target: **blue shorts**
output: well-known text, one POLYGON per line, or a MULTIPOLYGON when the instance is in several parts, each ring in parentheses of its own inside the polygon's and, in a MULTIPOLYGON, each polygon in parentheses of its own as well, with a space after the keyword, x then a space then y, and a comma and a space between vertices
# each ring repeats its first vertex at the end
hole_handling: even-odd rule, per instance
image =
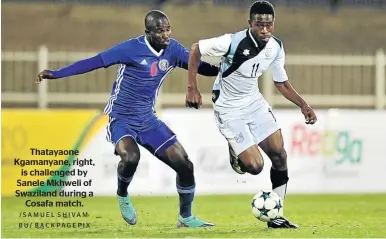
POLYGON ((159 120, 155 127, 151 129, 144 131, 140 131, 131 126, 127 121, 110 117, 109 122, 107 126, 107 140, 112 143, 116 146, 121 139, 128 136, 133 138, 137 143, 145 148, 154 155, 163 155, 167 148, 177 142, 176 135, 169 128, 165 123, 159 120))

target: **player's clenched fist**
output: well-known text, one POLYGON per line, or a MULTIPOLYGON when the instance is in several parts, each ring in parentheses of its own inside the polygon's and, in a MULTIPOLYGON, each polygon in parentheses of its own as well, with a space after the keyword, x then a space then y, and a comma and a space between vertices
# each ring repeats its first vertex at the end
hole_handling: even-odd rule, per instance
POLYGON ((53 74, 47 70, 45 70, 41 72, 37 75, 37 78, 35 82, 37 84, 38 84, 44 79, 53 79, 53 74))
POLYGON ((303 114, 306 120, 305 124, 313 124, 317 121, 317 117, 314 111, 309 105, 306 105, 301 107, 301 111, 303 114))
POLYGON ((187 93, 186 96, 186 104, 185 102, 186 107, 192 108, 193 107, 197 109, 202 105, 202 100, 199 90, 195 88, 189 88, 187 93))

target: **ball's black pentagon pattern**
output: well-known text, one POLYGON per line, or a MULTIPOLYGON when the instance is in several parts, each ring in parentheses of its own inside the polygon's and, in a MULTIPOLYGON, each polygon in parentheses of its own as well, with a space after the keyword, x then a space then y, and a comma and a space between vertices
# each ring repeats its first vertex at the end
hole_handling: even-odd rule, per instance
POLYGON ((253 199, 251 204, 253 209, 254 206, 255 208, 254 202, 255 204, 256 199, 253 199))
POLYGON ((277 201, 276 206, 273 208, 279 210, 283 207, 282 206, 281 201, 277 201))
POLYGON ((264 207, 257 210, 261 211, 260 212, 260 216, 268 216, 268 214, 269 210, 268 210, 264 207))
POLYGON ((270 192, 263 192, 261 196, 260 197, 264 199, 264 201, 268 198, 270 197, 270 192))

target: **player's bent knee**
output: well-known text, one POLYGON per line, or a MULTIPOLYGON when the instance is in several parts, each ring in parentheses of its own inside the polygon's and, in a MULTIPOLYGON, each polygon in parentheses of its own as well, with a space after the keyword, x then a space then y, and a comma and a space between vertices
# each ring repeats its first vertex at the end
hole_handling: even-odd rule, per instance
POLYGON ((117 153, 119 154, 119 155, 124 164, 138 164, 140 159, 140 155, 139 152, 129 152, 125 150, 117 153))
POLYGON ((259 157, 255 158, 250 158, 246 160, 242 160, 245 171, 253 175, 257 175, 261 173, 264 167, 264 160, 259 157))
POLYGON ((257 147, 253 146, 248 148, 248 149, 244 151, 238 156, 241 162, 243 167, 243 171, 244 171, 253 175, 257 175, 260 174, 263 169, 264 165, 264 161, 257 147))
POLYGON ((257 162, 251 163, 247 165, 244 165, 249 173, 253 175, 257 175, 261 173, 264 167, 264 164, 262 160, 261 162, 257 162))
POLYGON ((140 152, 138 146, 134 140, 130 137, 126 137, 122 139, 117 143, 115 151, 119 155, 121 159, 121 163, 125 164, 136 165, 139 163, 140 157, 140 152))

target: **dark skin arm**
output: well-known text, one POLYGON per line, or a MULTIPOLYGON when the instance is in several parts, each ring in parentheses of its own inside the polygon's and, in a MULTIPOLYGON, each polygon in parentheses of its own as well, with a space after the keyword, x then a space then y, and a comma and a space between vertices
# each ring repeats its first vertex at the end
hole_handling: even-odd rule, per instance
POLYGON ((198 43, 194 43, 191 48, 189 57, 188 74, 188 91, 186 95, 186 100, 185 105, 190 108, 194 107, 194 108, 198 109, 202 104, 202 100, 199 90, 198 92, 196 77, 197 77, 198 67, 200 63, 201 55, 198 43))
POLYGON ((306 121, 305 123, 308 124, 314 124, 317 120, 316 114, 313 110, 298 93, 297 93, 288 80, 287 81, 281 82, 275 82, 275 86, 285 98, 289 100, 299 107, 304 116, 306 121))

